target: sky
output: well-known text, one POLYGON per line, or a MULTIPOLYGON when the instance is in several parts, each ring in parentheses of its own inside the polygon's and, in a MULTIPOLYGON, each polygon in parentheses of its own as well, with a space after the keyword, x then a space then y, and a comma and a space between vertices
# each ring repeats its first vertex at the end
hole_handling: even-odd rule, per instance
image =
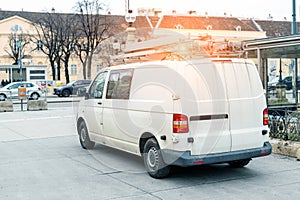
MULTIPOLYGON (((161 8, 165 14, 171 14, 172 10, 176 10, 178 13, 185 14, 191 10, 195 10, 199 15, 204 15, 206 11, 209 15, 216 16, 223 16, 225 12, 228 16, 248 18, 267 19, 270 14, 274 20, 283 20, 285 16, 290 22, 292 19, 292 0, 130 0, 130 9, 135 10, 140 7, 149 8, 161 8)), ((0 0, 0 6, 1 10, 29 11, 42 12, 50 12, 52 8, 55 8, 56 12, 74 12, 73 8, 78 0, 44 0, 40 1, 34 0, 0 0)), ((98 0, 107 4, 111 13, 113 14, 124 15, 125 11, 125 0, 98 0)), ((296 0, 296 13, 297 21, 300 21, 300 0, 296 0)))

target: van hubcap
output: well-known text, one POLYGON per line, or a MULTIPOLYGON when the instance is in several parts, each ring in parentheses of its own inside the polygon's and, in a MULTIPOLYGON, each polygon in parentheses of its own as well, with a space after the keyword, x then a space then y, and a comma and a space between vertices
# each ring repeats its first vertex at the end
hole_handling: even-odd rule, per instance
POLYGON ((82 128, 80 134, 81 132, 80 137, 81 135, 81 139, 84 143, 86 140, 86 136, 87 138, 86 134, 87 134, 84 128, 82 128))
POLYGON ((156 167, 159 160, 159 155, 157 149, 153 147, 151 147, 148 153, 147 160, 150 167, 152 168, 156 167))

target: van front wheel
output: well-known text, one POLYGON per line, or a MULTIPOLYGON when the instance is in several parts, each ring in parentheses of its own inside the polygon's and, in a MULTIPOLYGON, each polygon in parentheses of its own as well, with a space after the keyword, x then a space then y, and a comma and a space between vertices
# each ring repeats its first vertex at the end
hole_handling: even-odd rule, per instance
POLYGON ((163 160, 159 146, 157 142, 154 138, 149 138, 151 139, 148 139, 144 146, 143 157, 144 163, 147 171, 150 176, 154 178, 162 178, 167 177, 170 173, 170 166, 166 165, 163 160))
POLYGON ((82 147, 82 148, 86 149, 90 149, 94 148, 95 144, 96 143, 90 140, 87 128, 84 122, 85 121, 82 121, 79 126, 78 131, 80 143, 82 147))
POLYGON ((242 159, 244 160, 240 160, 232 161, 228 163, 231 167, 236 168, 241 168, 245 166, 249 163, 251 159, 242 159))

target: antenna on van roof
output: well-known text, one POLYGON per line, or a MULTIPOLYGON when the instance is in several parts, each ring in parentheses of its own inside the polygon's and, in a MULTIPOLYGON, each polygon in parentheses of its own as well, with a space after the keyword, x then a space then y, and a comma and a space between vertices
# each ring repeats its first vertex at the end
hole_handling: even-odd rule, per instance
POLYGON ((231 57, 246 58, 247 56, 244 50, 245 48, 245 43, 238 41, 230 41, 225 39, 219 41, 213 40, 211 36, 207 35, 194 37, 190 39, 184 38, 186 37, 175 35, 177 36, 169 36, 157 38, 150 40, 129 44, 128 43, 125 49, 124 48, 124 53, 111 58, 117 63, 126 63, 141 62, 157 60, 186 60, 202 58, 221 57, 231 57))
POLYGON ((196 42, 197 40, 200 46, 211 56, 209 57, 234 57, 243 58, 241 57, 247 58, 247 54, 245 51, 246 44, 244 42, 238 41, 229 41, 228 39, 218 40, 213 40, 211 36, 209 35, 204 35, 193 38, 196 42))

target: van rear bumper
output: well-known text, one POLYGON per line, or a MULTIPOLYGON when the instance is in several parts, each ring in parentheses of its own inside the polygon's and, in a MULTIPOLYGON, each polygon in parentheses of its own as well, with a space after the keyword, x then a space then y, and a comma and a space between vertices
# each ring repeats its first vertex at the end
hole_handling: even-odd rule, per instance
POLYGON ((266 156, 267 155, 271 154, 272 150, 272 146, 269 142, 265 142, 263 146, 264 147, 238 151, 221 153, 212 154, 196 156, 192 156, 189 151, 182 152, 178 151, 166 150, 168 149, 162 150, 162 155, 165 163, 169 165, 185 166, 189 166, 205 164, 210 164, 223 163, 236 160, 249 159, 256 157, 266 156))

